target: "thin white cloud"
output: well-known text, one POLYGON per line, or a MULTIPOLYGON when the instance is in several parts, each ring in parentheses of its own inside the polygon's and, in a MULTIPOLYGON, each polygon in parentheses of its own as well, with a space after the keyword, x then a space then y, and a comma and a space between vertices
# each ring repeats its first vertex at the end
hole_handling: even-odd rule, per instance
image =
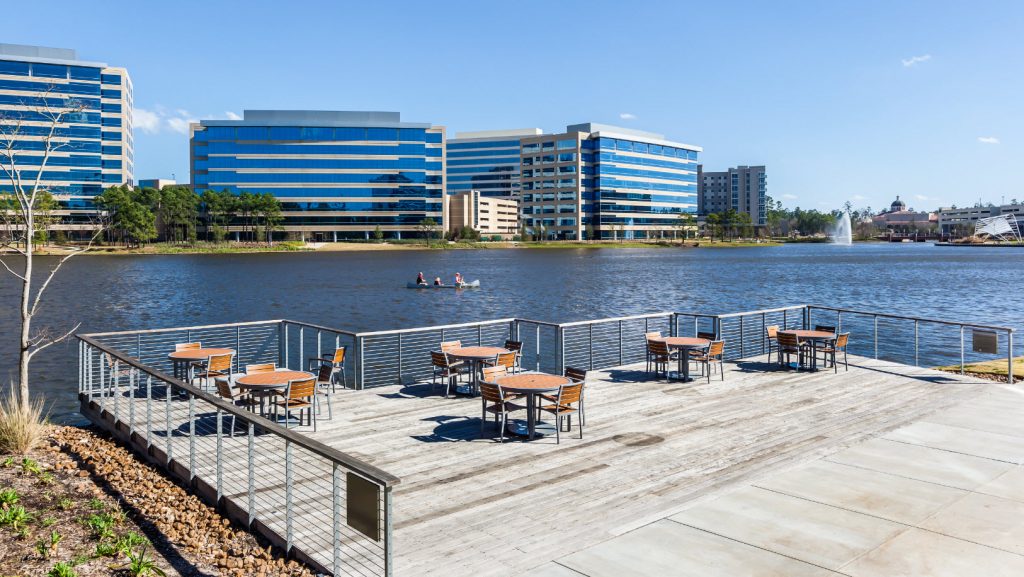
POLYGON ((236 113, 231 111, 226 111, 225 114, 228 120, 242 120, 242 117, 236 113))
POLYGON ((798 197, 795 195, 786 193, 788 194, 782 194, 782 198, 789 200, 796 200, 798 197))
POLYGON ((977 138, 978 142, 986 144, 1000 144, 999 138, 992 136, 982 136, 977 138))
POLYGON ((133 108, 133 126, 146 133, 152 134, 159 133, 161 121, 160 116, 155 112, 149 110, 138 108, 133 108))
POLYGON ((860 201, 867 200, 865 196, 858 194, 856 194, 851 196, 851 200, 856 201, 860 201))
POLYGON ((627 120, 634 120, 638 117, 637 116, 631 113, 627 112, 624 112, 619 114, 620 119, 627 120))
POLYGON ((917 200, 924 201, 933 200, 935 200, 925 195, 917 194, 913 197, 917 200))
POLYGON ((929 54, 925 54, 923 55, 913 56, 909 58, 903 59, 901 60, 903 67, 912 67, 920 63, 927 62, 933 57, 929 54))
POLYGON ((189 130, 189 124, 196 121, 189 118, 179 117, 175 117, 166 119, 166 124, 170 130, 183 134, 187 134, 189 130))

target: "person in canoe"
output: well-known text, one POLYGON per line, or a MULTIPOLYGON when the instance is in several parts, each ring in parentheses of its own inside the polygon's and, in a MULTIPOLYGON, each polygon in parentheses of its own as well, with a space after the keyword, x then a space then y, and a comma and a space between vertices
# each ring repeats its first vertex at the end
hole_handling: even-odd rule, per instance
POLYGON ((417 277, 416 282, 417 285, 426 286, 428 285, 423 272, 419 272, 417 277))
POLYGON ((464 285, 464 280, 461 274, 462 273, 456 272, 455 275, 455 284, 458 288, 464 285))
POLYGON ((434 282, 433 284, 436 286, 443 286, 443 283, 440 277, 435 277, 434 282))

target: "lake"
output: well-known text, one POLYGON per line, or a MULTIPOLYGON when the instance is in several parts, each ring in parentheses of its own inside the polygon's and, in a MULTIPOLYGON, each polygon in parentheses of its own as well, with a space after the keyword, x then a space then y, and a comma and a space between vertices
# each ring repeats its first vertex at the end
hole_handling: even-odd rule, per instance
MULTIPOLYGON (((82 256, 71 259, 49 288, 38 323, 59 332, 81 322, 81 332, 167 327, 285 318, 351 330, 381 330, 514 316, 559 322, 659 311, 729 312, 808 303, 1012 326, 1024 329, 1020 281, 1024 276, 1024 250, 1005 248, 962 248, 915 244, 872 243, 849 246, 793 244, 776 247, 669 249, 539 249, 296 253, 225 255, 82 256), (422 270, 429 279, 439 275, 450 283, 455 271, 483 284, 480 290, 410 290, 405 287, 422 270)), ((45 394, 57 420, 76 411, 76 344, 53 346, 34 360, 34 390, 45 394)), ((4 337, 0 348, 0 375, 12 380, 16 374, 16 328, 18 286, 6 272, 0 278, 0 298, 9 304, 0 311, 4 337)))

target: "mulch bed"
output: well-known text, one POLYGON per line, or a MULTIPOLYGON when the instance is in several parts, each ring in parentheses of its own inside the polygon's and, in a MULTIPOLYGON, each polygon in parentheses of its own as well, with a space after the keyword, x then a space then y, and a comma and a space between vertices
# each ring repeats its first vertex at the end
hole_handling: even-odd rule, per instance
MULTIPOLYGON (((197 497, 94 428, 52 427, 46 443, 27 457, 34 466, 23 466, 23 456, 0 456, 0 503, 5 489, 17 491, 17 504, 0 505, 0 509, 22 506, 31 518, 15 526, 7 522, 0 525, 0 576, 45 575, 59 562, 72 563, 76 576, 128 575, 126 550, 110 551, 115 545, 146 540, 152 544, 146 552, 167 575, 312 576, 313 572, 299 562, 284 559, 283 552, 261 543, 254 534, 232 524, 197 497), (101 535, 96 526, 109 522, 111 527, 101 535), (59 534, 59 542, 51 546, 54 531, 59 534)), ((141 545, 130 548, 137 555, 141 545)))

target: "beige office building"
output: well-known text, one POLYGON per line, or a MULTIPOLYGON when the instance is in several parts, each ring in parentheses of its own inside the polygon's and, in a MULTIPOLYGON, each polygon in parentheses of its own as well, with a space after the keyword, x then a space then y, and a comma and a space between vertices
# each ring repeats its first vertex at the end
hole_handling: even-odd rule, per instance
POLYGON ((519 206, 516 199, 488 197, 476 189, 449 195, 448 210, 449 217, 447 228, 450 233, 455 233, 466 227, 470 227, 480 233, 481 237, 501 236, 505 241, 517 234, 519 226, 519 206))

